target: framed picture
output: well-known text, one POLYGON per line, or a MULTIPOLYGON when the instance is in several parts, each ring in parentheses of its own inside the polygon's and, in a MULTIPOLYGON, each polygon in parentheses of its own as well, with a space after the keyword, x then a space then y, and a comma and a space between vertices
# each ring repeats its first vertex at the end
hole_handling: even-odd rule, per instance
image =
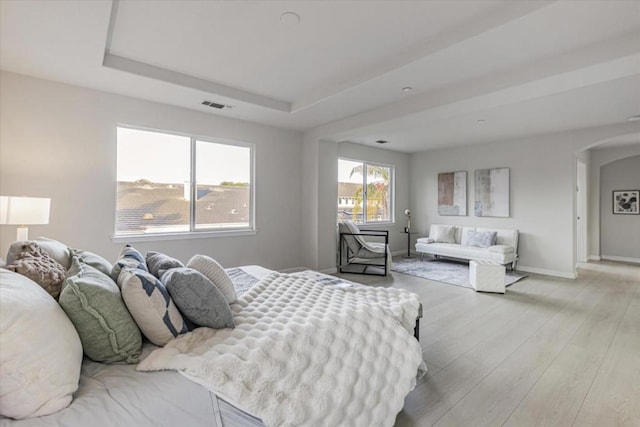
POLYGON ((488 169, 475 170, 475 199, 474 208, 475 216, 480 217, 510 217, 510 168, 494 168, 488 169))
POLYGON ((467 171, 457 171, 457 172, 438 173, 438 214, 446 216, 467 216, 467 171))
POLYGON ((639 200, 640 190, 617 190, 613 192, 613 214, 640 214, 639 206, 639 200))

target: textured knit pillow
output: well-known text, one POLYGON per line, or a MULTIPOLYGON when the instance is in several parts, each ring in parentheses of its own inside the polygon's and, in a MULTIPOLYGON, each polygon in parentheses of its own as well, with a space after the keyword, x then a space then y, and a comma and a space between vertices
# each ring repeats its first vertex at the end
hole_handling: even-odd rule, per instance
POLYGON ((148 271, 145 260, 142 254, 130 245, 126 244, 122 249, 118 258, 114 264, 111 273, 111 277, 116 283, 118 280, 118 276, 123 267, 132 268, 139 268, 145 271, 148 271))
POLYGON ((124 268, 118 278, 124 302, 144 335, 153 343, 159 346, 163 346, 172 339, 180 334, 188 332, 187 326, 182 316, 176 307, 163 283, 149 272, 139 269, 124 268))
POLYGON ((94 268, 106 275, 110 276, 113 268, 112 264, 104 258, 94 253, 87 251, 76 249, 70 249, 73 256, 77 257, 79 261, 85 264, 89 265, 94 268))
POLYGON ((195 255, 187 262, 187 267, 192 268, 198 271, 208 278, 222 293, 229 305, 237 300, 237 294, 233 283, 221 265, 213 259, 204 255, 195 255))
POLYGON ((231 310, 223 294, 209 279, 196 270, 189 268, 175 268, 166 272, 161 278, 173 300, 184 316, 197 325, 210 327, 216 329, 235 327, 231 310))
POLYGON ((463 246, 471 246, 476 247, 487 248, 495 244, 496 240, 497 233, 488 231, 481 232, 477 231, 469 231, 466 235, 466 237, 462 243, 463 246))
POLYGON ((437 225, 432 225, 430 231, 429 239, 431 238, 437 243, 455 243, 455 226, 437 225))
POLYGON ((184 267, 184 264, 180 261, 162 253, 151 251, 153 252, 147 252, 146 257, 146 264, 150 273, 157 278, 160 278, 167 271, 172 268, 184 267))
POLYGON ((8 251, 6 263, 9 264, 16 259, 22 250, 23 245, 28 242, 35 242, 44 250, 48 253, 51 258, 55 260, 65 268, 65 270, 69 268, 71 264, 71 256, 68 247, 64 244, 55 240, 43 237, 38 237, 34 240, 26 241, 16 241, 11 244, 8 251))
POLYGON ((86 355, 96 362, 109 363, 123 362, 128 363, 138 363, 142 344, 140 331, 128 311, 122 299, 119 288, 112 279, 89 265, 81 263, 78 259, 74 258, 61 292, 59 302, 78 332, 86 355))
POLYGON ((53 259, 36 242, 26 241, 22 245, 22 250, 14 261, 10 264, 6 266, 7 269, 23 275, 37 283, 50 294, 53 298, 57 299, 60 293, 61 285, 65 278, 66 272, 65 268, 53 259))
POLYGON ((82 347, 77 333, 69 319, 57 303, 37 284, 25 277, 7 270, 0 270, 0 415, 17 419, 42 416, 54 413, 68 406, 78 386, 82 360, 82 347))

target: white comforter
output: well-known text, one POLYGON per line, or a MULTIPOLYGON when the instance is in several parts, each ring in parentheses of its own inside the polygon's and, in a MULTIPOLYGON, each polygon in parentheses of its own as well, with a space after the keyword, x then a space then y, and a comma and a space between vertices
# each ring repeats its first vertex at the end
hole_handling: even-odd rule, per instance
POLYGON ((166 347, 157 350, 139 364, 138 370, 149 371, 167 369, 178 370, 240 408, 260 418, 269 426, 391 426, 404 403, 404 397, 413 389, 418 369, 424 369, 420 346, 411 333, 413 325, 407 325, 408 311, 414 310, 413 321, 417 317, 419 302, 416 295, 404 290, 379 288, 325 286, 309 278, 273 273, 245 293, 232 307, 237 328, 220 330, 199 328, 170 342, 166 347))

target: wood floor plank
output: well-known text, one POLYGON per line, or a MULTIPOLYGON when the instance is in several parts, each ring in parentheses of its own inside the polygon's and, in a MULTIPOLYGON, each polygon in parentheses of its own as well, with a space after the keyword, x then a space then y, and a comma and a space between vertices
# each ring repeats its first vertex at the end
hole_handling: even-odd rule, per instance
POLYGON ((586 264, 575 281, 533 274, 509 288, 505 295, 479 294, 467 289, 393 272, 388 278, 352 275, 350 279, 374 286, 399 287, 417 293, 423 302, 424 317, 421 323, 421 344, 429 372, 406 398, 404 410, 398 414, 395 426, 545 426, 640 426, 640 306, 640 266, 606 261, 586 264))
POLYGON ((521 402, 504 425, 514 427, 530 425, 559 426, 568 426, 572 424, 597 373, 600 365, 619 326, 635 291, 631 284, 620 283, 618 286, 593 288, 592 293, 603 294, 602 300, 594 310, 587 315, 587 320, 576 333, 567 346, 557 357, 521 402))
POLYGON ((573 425, 578 426, 622 426, 637 427, 640 423, 640 270, 630 273, 629 282, 635 285, 636 291, 628 306, 623 319, 610 346, 594 381, 573 425))

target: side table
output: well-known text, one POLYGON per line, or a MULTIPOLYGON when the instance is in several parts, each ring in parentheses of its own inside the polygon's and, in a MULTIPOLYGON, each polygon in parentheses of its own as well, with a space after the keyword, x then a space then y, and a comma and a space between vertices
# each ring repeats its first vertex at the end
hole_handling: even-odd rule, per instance
POLYGON ((411 257, 411 235, 414 235, 419 233, 417 232, 412 232, 406 229, 401 232, 407 235, 407 257, 411 257))

